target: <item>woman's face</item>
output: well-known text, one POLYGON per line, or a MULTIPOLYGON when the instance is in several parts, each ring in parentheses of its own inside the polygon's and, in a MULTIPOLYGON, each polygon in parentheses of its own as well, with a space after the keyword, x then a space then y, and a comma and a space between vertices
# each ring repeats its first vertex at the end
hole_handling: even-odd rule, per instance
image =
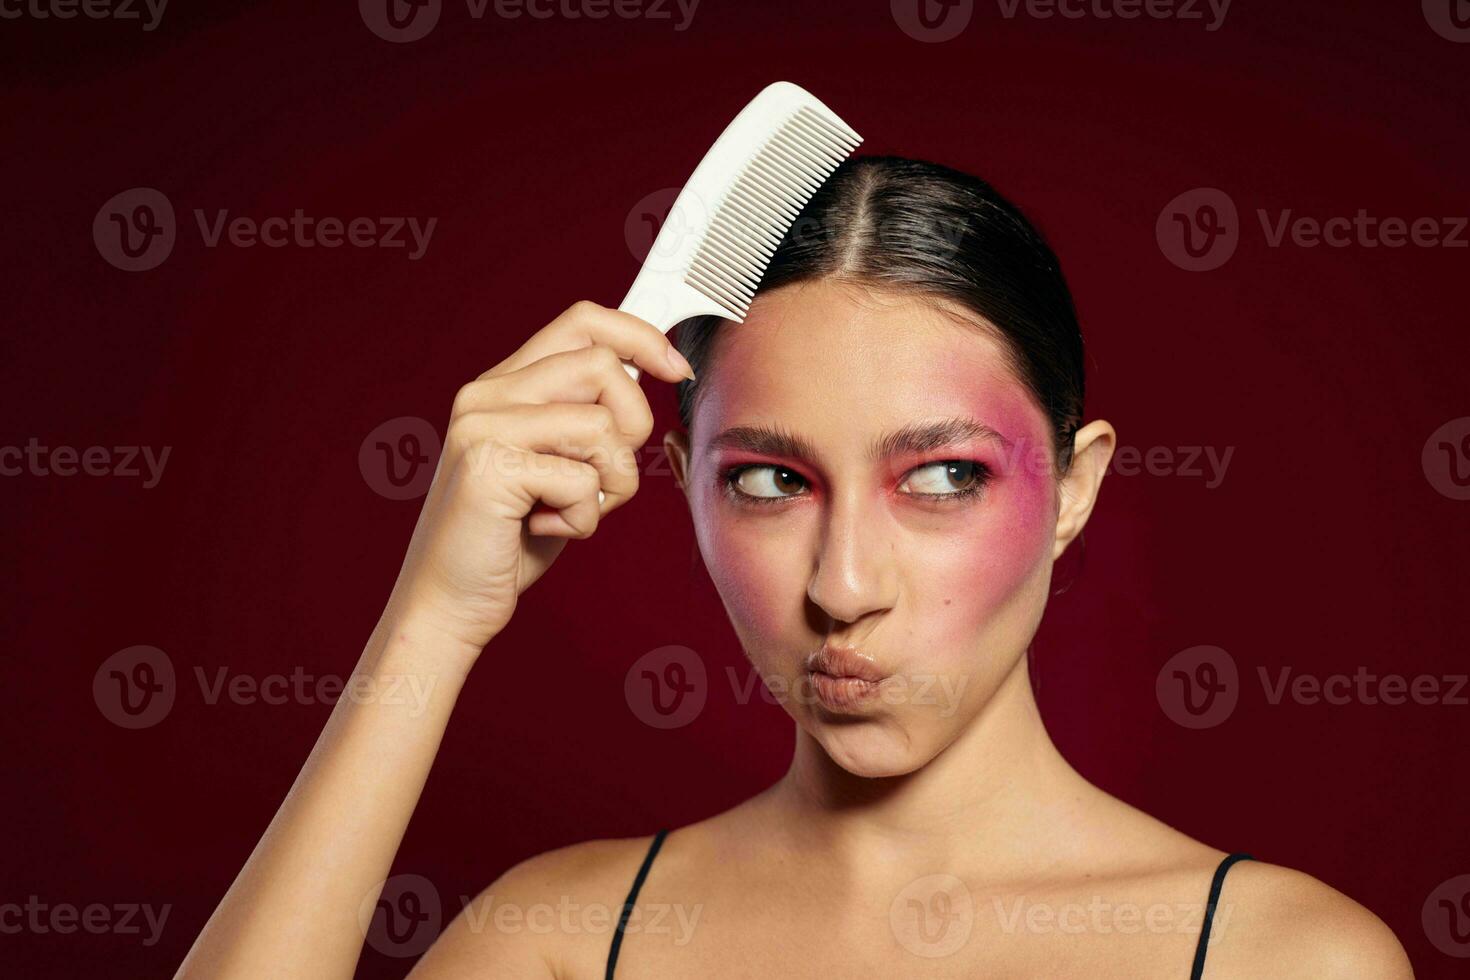
POLYGON ((1059 507, 1048 421, 1007 365, 1000 343, 974 325, 959 323, 922 298, 818 280, 760 294, 744 323, 720 330, 692 421, 691 455, 678 467, 704 560, 747 654, 773 693, 838 764, 857 775, 880 776, 909 773, 932 759, 964 730, 1023 655, 1041 618, 1049 587, 1059 507))

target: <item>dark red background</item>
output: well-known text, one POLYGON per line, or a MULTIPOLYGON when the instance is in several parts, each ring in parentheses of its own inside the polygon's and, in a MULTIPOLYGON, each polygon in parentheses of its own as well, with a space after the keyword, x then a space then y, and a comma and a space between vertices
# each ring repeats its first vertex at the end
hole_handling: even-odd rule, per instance
MULTIPOLYGON (((1463 573, 1470 505, 1438 494, 1419 464, 1428 435, 1466 409, 1465 249, 1267 247, 1254 209, 1309 215, 1464 216, 1470 49, 1431 32, 1418 4, 1235 2, 1218 32, 1197 21, 1005 18, 987 2, 957 40, 923 45, 900 31, 885 0, 831 4, 704 0, 687 32, 666 21, 473 20, 453 1, 427 39, 394 46, 370 34, 352 4, 252 3, 208 10, 176 0, 153 33, 119 21, 2 21, 5 214, 4 444, 172 446, 163 481, 22 475, 0 481, 6 561, 4 901, 172 905, 160 944, 121 935, 0 935, 0 958, 12 976, 169 975, 278 807, 328 714, 326 704, 205 704, 192 672, 347 674, 382 607, 419 507, 375 494, 358 470, 358 447, 377 424, 407 414, 442 426, 454 391, 579 297, 617 304, 638 267, 623 230, 637 201, 683 180, 722 124, 767 82, 788 78, 814 91, 868 138, 863 149, 929 158, 983 175, 1029 210, 1053 242, 1075 291, 1089 347, 1089 416, 1111 419, 1128 447, 1235 447, 1225 481, 1118 474, 1107 481, 1071 590, 1054 600, 1036 643, 1042 709, 1062 750, 1095 782, 1206 842, 1311 872, 1383 916, 1426 978, 1464 970, 1427 940, 1419 913, 1431 889, 1469 869, 1466 706, 1268 704, 1256 667, 1308 673, 1465 673, 1463 573), (401 250, 203 247, 190 214, 194 207, 250 215, 438 217, 428 254, 412 263, 401 250), (1180 649, 1207 642, 1231 651, 1245 680, 1238 710, 1220 727, 1191 732, 1167 720, 1154 694, 1159 667, 1180 649), (1169 199, 1196 186, 1225 189, 1242 211, 1240 249, 1220 270, 1192 274, 1170 264, 1155 241, 1155 220, 1169 199), (114 727, 93 703, 92 674, 111 653, 138 643, 161 647, 179 672, 179 700, 166 720, 141 732, 114 727), (179 210, 179 244, 159 269, 128 274, 105 263, 91 237, 93 215, 116 192, 158 187, 179 210)), ((526 855, 586 838, 642 834, 702 818, 756 791, 783 772, 792 733, 777 707, 736 703, 723 672, 744 666, 670 478, 646 476, 641 494, 533 589, 464 694, 394 870, 427 875, 452 907, 526 855), (673 733, 640 724, 621 694, 627 666, 646 651, 673 642, 698 650, 716 680, 702 716, 673 733)), ((406 963, 366 951, 361 976, 398 976, 406 963)), ((674 422, 670 388, 644 380, 662 425, 674 422)))

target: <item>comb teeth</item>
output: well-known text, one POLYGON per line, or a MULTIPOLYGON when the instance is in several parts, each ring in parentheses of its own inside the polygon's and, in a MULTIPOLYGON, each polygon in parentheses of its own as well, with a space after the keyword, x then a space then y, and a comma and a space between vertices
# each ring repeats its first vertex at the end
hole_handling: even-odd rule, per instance
POLYGON ((742 323, 774 251, 802 209, 818 189, 861 141, 861 136, 837 119, 806 106, 796 109, 746 164, 715 209, 683 280, 736 315, 742 323))

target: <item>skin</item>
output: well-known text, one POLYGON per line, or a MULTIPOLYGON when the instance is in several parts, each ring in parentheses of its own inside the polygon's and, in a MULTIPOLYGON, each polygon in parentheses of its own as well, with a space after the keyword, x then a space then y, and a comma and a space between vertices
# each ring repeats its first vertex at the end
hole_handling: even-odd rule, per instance
MULTIPOLYGON (((793 287, 765 302, 752 330, 723 331, 709 394, 700 400, 692 428, 704 442, 691 454, 681 433, 667 443, 692 513, 701 552, 742 644, 773 691, 799 691, 805 681, 802 654, 827 640, 858 647, 893 677, 892 695, 870 710, 834 712, 810 695, 785 699, 809 745, 800 751, 810 765, 823 754, 845 772, 868 778, 905 775, 926 766, 971 728, 1024 654, 1046 602, 1062 488, 1051 468, 1048 420, 1003 365, 1003 347, 990 335, 910 302, 881 301, 852 289, 816 284, 793 287), (867 445, 887 433, 918 423, 957 418, 976 420, 997 433, 993 438, 972 437, 933 449, 869 459, 867 445), (810 459, 708 448, 721 432, 753 424, 797 428, 818 453, 810 459), (944 460, 982 462, 990 474, 980 493, 960 499, 934 499, 979 482, 947 476, 944 460), (732 499, 723 491, 721 473, 733 464, 762 467, 742 477, 765 502, 732 499), (821 350, 830 385, 813 387, 809 370, 772 371, 772 364, 809 365, 821 350), (788 467, 800 476, 800 488, 777 485, 775 467, 788 467)), ((1072 519, 1079 528, 1096 490, 1093 480, 1111 452, 1113 435, 1104 422, 1092 428, 1076 487, 1084 496, 1072 519)))
MULTIPOLYGON (((1054 748, 1038 713, 1027 674, 1027 649, 1047 603, 1053 564, 1087 524, 1117 439, 1111 425, 1095 420, 1075 433, 1071 468, 1057 473, 1048 420, 1016 376, 989 325, 926 298, 826 279, 760 294, 744 324, 720 332, 688 433, 663 436, 706 565, 748 657, 796 723, 796 748, 786 776, 751 800, 670 834, 646 882, 618 964, 618 976, 1186 977, 1211 876, 1223 855, 1089 785, 1054 748), (854 647, 885 678, 858 701, 808 675, 805 658, 824 643, 854 647), (938 446, 872 455, 869 448, 894 432, 949 419, 972 419, 988 429, 938 446), (724 434, 761 427, 796 437, 798 446, 734 447, 724 434), (761 504, 731 493, 731 485, 769 500, 761 504)), ((541 574, 569 537, 583 537, 636 490, 636 475, 605 462, 648 438, 651 419, 626 386, 617 355, 673 381, 647 323, 581 304, 460 395, 446 450, 397 587, 359 670, 420 672, 442 682, 430 711, 411 721, 377 705, 339 706, 297 785, 181 969, 180 976, 350 976, 362 936, 351 917, 387 871, 464 676, 510 615, 516 595, 541 574), (525 477, 460 478, 461 460, 488 440, 551 448, 580 460, 531 488, 525 477), (606 411, 549 417, 553 402, 590 400, 606 411), (544 435, 510 437, 517 425, 544 435)), ((588 842, 534 857, 506 872, 459 915, 413 969, 413 977, 602 977, 614 919, 650 841, 638 838, 588 842), (493 911, 572 908, 543 929, 496 927, 493 911)), ((1412 977, 1395 936, 1366 909, 1308 875, 1260 862, 1242 862, 1227 877, 1209 959, 1209 977, 1412 977)))

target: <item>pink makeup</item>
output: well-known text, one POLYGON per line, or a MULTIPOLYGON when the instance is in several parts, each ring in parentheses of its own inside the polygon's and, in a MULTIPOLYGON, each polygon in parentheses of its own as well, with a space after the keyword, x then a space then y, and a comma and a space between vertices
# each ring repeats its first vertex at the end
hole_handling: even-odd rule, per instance
POLYGON ((879 696, 884 679, 895 674, 964 673, 983 667, 974 660, 1016 624, 1035 623, 1046 594, 1035 583, 1049 573, 1057 497, 1048 422, 989 335, 926 311, 921 303, 843 309, 839 288, 818 283, 757 311, 739 330, 723 338, 693 425, 708 442, 694 447, 696 470, 690 496, 702 553, 743 644, 764 674, 811 685, 816 706, 833 715, 881 715, 890 710, 879 696))

